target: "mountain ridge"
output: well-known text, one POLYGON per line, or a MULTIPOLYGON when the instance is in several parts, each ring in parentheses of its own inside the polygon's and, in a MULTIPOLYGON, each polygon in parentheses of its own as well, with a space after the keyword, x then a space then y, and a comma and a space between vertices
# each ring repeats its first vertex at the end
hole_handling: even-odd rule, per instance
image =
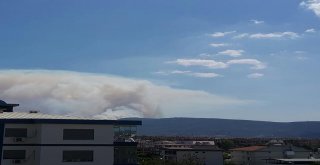
POLYGON ((230 119, 208 118, 184 118, 177 117, 173 118, 128 118, 130 119, 141 120, 143 125, 138 127, 138 135, 159 136, 205 136, 228 137, 276 137, 299 138, 320 138, 320 121, 308 121, 286 122, 259 121, 249 120, 230 119))

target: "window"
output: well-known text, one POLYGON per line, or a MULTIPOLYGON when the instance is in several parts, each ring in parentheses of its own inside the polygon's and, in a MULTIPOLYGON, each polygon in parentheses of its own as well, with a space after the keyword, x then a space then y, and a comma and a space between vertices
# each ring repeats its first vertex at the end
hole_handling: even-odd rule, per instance
POLYGON ((27 128, 6 128, 5 131, 5 137, 27 137, 27 128))
POLYGON ((94 140, 94 129, 64 129, 63 132, 63 140, 94 140))
POLYGON ((137 148, 135 147, 123 147, 117 146, 119 147, 114 147, 114 164, 136 164, 137 162, 137 148))
POLYGON ((133 138, 136 134, 137 132, 137 127, 135 126, 114 126, 114 141, 117 142, 132 142, 134 141, 133 138))
POLYGON ((3 159, 25 159, 26 157, 26 151, 24 150, 4 150, 3 153, 3 159))
POLYGON ((87 150, 71 150, 67 151, 63 151, 63 162, 93 162, 93 151, 87 150))

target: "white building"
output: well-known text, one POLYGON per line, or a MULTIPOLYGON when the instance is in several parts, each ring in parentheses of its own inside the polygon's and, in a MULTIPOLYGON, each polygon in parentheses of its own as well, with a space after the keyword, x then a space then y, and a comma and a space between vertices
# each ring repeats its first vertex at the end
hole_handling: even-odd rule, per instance
POLYGON ((169 143, 163 144, 163 148, 160 148, 160 153, 163 158, 164 159, 171 162, 177 162, 181 164, 187 164, 208 165, 223 165, 223 151, 214 145, 214 142, 210 141, 184 141, 186 142, 182 142, 174 143, 175 144, 169 143))
POLYGON ((18 105, 14 104, 10 104, 0 101, 0 151, 1 158, 0 165, 11 165, 15 164, 30 165, 74 165, 78 164, 85 165, 129 165, 137 164, 136 151, 137 144, 132 138, 136 132, 136 125, 141 125, 141 121, 113 120, 91 119, 66 116, 42 114, 34 111, 26 112, 12 112, 12 107, 18 105))
POLYGON ((237 165, 254 165, 277 164, 310 164, 316 162, 320 162, 320 159, 316 159, 317 155, 311 151, 300 147, 297 147, 289 145, 278 144, 276 145, 256 146, 252 146, 239 148, 231 149, 231 162, 237 165))

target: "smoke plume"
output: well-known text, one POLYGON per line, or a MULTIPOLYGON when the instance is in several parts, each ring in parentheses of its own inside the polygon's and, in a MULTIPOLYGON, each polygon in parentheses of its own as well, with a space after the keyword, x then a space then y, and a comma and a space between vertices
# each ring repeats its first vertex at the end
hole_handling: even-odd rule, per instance
POLYGON ((62 71, 38 70, 0 70, 0 99, 12 103, 19 103, 21 107, 15 108, 19 111, 39 110, 42 113, 70 115, 88 117, 93 117, 109 119, 115 119, 127 117, 157 117, 174 115, 192 110, 197 111, 196 107, 216 110, 220 107, 233 106, 247 103, 247 101, 223 97, 200 91, 176 89, 166 86, 157 85, 149 81, 126 78, 108 75, 85 73, 62 71))

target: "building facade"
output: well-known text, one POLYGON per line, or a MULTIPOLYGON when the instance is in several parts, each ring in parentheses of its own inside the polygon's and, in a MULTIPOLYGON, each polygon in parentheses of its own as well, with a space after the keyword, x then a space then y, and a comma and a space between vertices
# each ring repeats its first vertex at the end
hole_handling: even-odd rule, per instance
POLYGON ((168 143, 170 142, 163 143, 159 149, 160 150, 160 154, 164 160, 171 162, 176 162, 182 164, 186 164, 207 165, 223 165, 223 151, 213 144, 215 143, 211 141, 183 141, 181 142, 174 142, 168 143))
POLYGON ((255 165, 278 164, 304 164, 303 162, 309 162, 306 164, 310 164, 310 162, 317 162, 320 160, 315 158, 319 157, 318 156, 310 150, 305 149, 300 147, 297 147, 289 145, 267 145, 265 146, 253 146, 238 148, 230 150, 231 156, 231 162, 237 165, 255 165), (294 162, 301 162, 303 163, 292 163, 294 162))
POLYGON ((137 159, 136 150, 137 144, 133 138, 136 132, 136 126, 141 125, 141 121, 111 120, 107 120, 80 118, 67 116, 51 115, 42 114, 34 111, 26 112, 17 112, 7 111, 0 106, 0 150, 1 158, 0 165, 10 165, 14 164, 33 165, 73 165, 77 164, 88 165, 130 165, 137 164, 137 159))

